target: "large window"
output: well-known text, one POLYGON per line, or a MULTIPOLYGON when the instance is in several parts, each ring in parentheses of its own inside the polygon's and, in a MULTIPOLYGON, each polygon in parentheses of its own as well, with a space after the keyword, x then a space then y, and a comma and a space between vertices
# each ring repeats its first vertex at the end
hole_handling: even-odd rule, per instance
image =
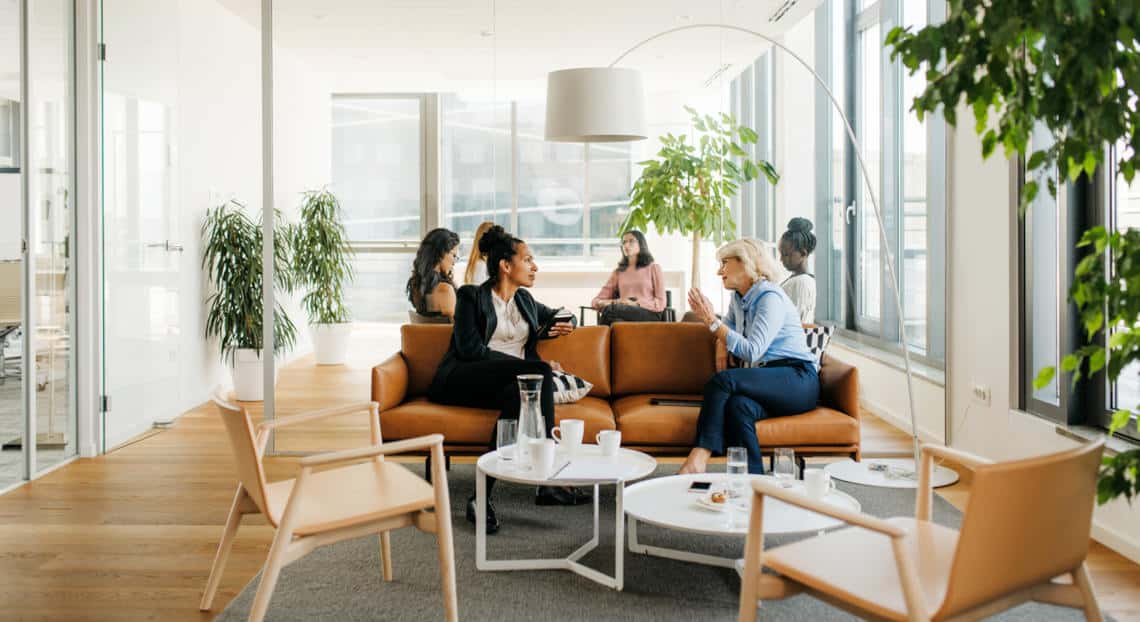
MULTIPOLYGON (((794 134, 795 124, 815 118, 815 207, 812 213, 818 241, 813 267, 817 285, 817 321, 836 325, 847 335, 890 350, 901 350, 904 342, 913 355, 936 367, 944 362, 945 206, 945 124, 938 115, 928 115, 923 123, 909 110, 912 100, 925 88, 924 71, 910 77, 882 44, 886 33, 899 24, 918 29, 941 18, 946 9, 936 0, 841 0, 821 5, 815 14, 814 65, 851 121, 867 168, 865 179, 842 119, 821 87, 814 92, 814 114, 771 88, 758 74, 759 61, 732 82, 733 111, 740 117, 766 108, 771 97, 785 97, 779 108, 785 117, 773 121, 769 135, 794 134), (901 332, 895 290, 901 293, 904 328, 901 332), (894 282, 887 262, 888 251, 895 261, 894 282), (872 192, 878 203, 877 217, 872 192)), ((743 233, 776 241, 789 217, 801 214, 794 200, 781 207, 755 199, 754 190, 746 188, 739 212, 744 218, 743 233), (774 221, 776 227, 746 226, 774 221)), ((798 65, 786 61, 787 79, 811 81, 811 76, 798 65)), ((799 189, 781 182, 775 191, 793 197, 799 189)), ((781 173, 798 162, 775 162, 781 173)), ((767 56, 784 53, 776 49, 767 56)))

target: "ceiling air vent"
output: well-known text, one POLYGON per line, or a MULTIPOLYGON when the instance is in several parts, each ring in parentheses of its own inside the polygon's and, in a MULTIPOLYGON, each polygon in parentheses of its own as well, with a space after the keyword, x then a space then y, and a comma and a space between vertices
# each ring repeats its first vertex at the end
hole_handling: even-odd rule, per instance
POLYGON ((731 66, 728 62, 718 67, 703 83, 703 87, 707 88, 713 85, 731 66))
POLYGON ((769 22, 773 23, 777 22, 784 17, 786 13, 792 9, 797 4, 798 0, 784 0, 780 6, 773 12, 769 18, 769 22))

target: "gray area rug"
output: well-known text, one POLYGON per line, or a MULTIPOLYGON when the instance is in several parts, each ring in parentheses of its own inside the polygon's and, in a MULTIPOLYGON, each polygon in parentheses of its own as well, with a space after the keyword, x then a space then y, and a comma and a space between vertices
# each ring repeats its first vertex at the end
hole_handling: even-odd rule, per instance
MULTIPOLYGON (((625 591, 617 592, 566 571, 481 572, 476 569, 474 528, 464 518, 465 503, 474 490, 474 465, 455 465, 449 473, 460 619, 467 620, 520 620, 549 622, 567 620, 736 620, 740 581, 735 571, 625 552, 625 591)), ((385 584, 381 577, 378 537, 372 536, 320 548, 282 571, 269 608, 268 620, 434 620, 444 618, 434 536, 409 528, 392 532, 394 582, 385 584)), ((542 507, 533 504, 534 489, 501 482, 495 489, 494 502, 503 526, 499 533, 488 538, 489 559, 566 556, 591 537, 592 506, 542 507)), ((740 556, 744 538, 722 538, 681 533, 638 524, 641 542, 724 556, 740 556)), ((851 615, 803 594, 786 600, 765 602, 760 619, 805 622, 855 620, 851 615)), ((914 515, 914 491, 867 487, 839 482, 839 487, 861 501, 864 511, 880 517, 914 515)), ((602 489, 601 542, 582 562, 608 574, 613 572, 613 486, 602 489)), ((1046 622, 1084 619, 1079 611, 1031 602, 992 619, 1004 622, 1046 622)), ((260 579, 256 576, 216 619, 224 621, 245 621, 260 579)), ((958 527, 962 514, 936 495, 934 502, 935 522, 958 527)), ((777 546, 798 536, 769 537, 766 546, 777 546)), ((655 476, 675 474, 677 465, 660 466, 655 476)), ((860 559, 835 559, 838 564, 858 564, 860 559)))

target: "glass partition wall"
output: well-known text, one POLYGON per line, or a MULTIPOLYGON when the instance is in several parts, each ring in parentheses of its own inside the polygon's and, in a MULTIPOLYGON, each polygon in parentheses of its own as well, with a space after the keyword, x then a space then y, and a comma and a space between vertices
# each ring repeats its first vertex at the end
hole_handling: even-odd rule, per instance
POLYGON ((67 0, 24 1, 0 3, 0 94, 0 278, 0 489, 33 477, 75 455, 77 449, 74 380, 74 274, 72 241, 74 237, 74 106, 73 1, 67 0))

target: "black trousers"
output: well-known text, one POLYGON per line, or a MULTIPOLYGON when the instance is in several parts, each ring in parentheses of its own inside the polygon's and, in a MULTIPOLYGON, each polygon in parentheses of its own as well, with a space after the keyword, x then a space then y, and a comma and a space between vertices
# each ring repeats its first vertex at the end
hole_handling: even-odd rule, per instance
POLYGON ((635 322, 662 321, 664 315, 660 312, 655 312, 638 306, 616 303, 605 306, 599 314, 598 321, 598 325, 610 325, 617 321, 631 321, 635 322))
MULTIPOLYGON (((555 420, 553 390, 554 386, 550 364, 542 361, 519 360, 496 360, 461 362, 454 368, 434 394, 428 395, 432 402, 448 405, 495 409, 500 410, 499 419, 518 419, 521 405, 517 376, 523 374, 542 374, 543 380, 540 397, 540 404, 548 439, 551 435, 555 420)), ((493 450, 496 446, 496 431, 493 430, 487 446, 493 450)))

